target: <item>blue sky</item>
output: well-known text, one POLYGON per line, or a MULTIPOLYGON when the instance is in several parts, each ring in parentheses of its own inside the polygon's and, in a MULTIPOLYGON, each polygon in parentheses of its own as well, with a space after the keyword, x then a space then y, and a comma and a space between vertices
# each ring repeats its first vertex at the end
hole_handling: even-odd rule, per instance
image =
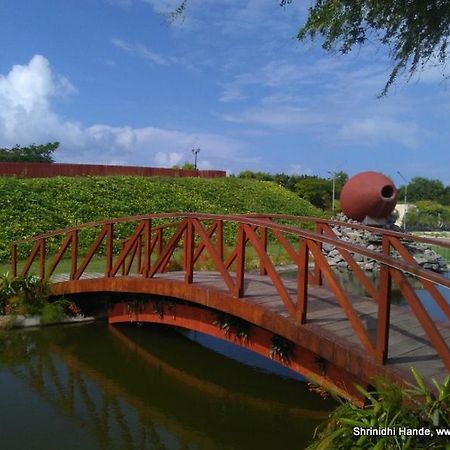
POLYGON ((0 11, 0 146, 61 141, 61 148, 55 156, 59 162, 76 162, 168 166, 193 160, 191 148, 200 147, 199 166, 236 173, 242 170, 316 174, 322 176, 335 169, 353 174, 363 170, 375 170, 391 175, 396 184, 402 184, 398 170, 408 179, 414 176, 437 178, 450 184, 450 86, 439 69, 430 67, 406 84, 403 80, 396 84, 386 98, 377 98, 388 76, 390 67, 386 49, 374 43, 346 56, 325 54, 319 43, 300 43, 294 38, 305 17, 310 1, 298 0, 286 8, 280 8, 278 0, 190 0, 185 20, 168 25, 165 14, 177 6, 179 0, 1 0, 0 11))

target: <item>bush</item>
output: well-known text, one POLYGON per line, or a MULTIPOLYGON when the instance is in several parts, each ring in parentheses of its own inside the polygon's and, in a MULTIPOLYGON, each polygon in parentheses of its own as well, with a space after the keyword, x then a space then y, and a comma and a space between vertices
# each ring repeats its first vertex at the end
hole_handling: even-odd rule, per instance
POLYGON ((49 298, 50 291, 48 282, 42 281, 37 277, 33 275, 22 277, 18 277, 14 280, 10 280, 7 273, 0 276, 0 314, 15 314, 28 315, 39 314, 43 306, 49 298))
POLYGON ((450 376, 440 385, 433 380, 436 387, 437 395, 433 396, 416 371, 412 369, 416 384, 407 389, 403 390, 397 386, 380 380, 376 381, 376 389, 373 394, 359 388, 365 397, 367 405, 363 408, 359 408, 350 403, 339 400, 341 404, 331 415, 327 423, 316 429, 317 440, 308 447, 309 450, 330 449, 433 449, 447 450, 448 436, 440 436, 434 432, 435 428, 450 428, 450 376), (364 429, 368 428, 375 429, 391 428, 397 430, 401 427, 417 429, 422 428, 429 429, 433 432, 433 436, 406 436, 397 434, 389 436, 362 435, 358 437, 353 434, 354 427, 364 429))
MULTIPOLYGON (((296 215, 318 215, 319 211, 309 203, 299 198, 293 193, 273 183, 235 178, 208 179, 192 178, 130 177, 62 177, 35 179, 18 179, 4 176, 0 181, 0 189, 2 193, 2 207, 0 211, 0 260, 5 261, 9 258, 11 241, 86 222, 125 216, 167 212, 199 212, 225 214, 258 212, 291 214, 296 215)), ((97 230, 87 230, 80 233, 80 250, 84 251, 92 241, 92 236, 97 230)), ((131 229, 126 224, 115 229, 116 236, 126 238, 131 229)), ((20 247, 18 257, 22 258, 29 253, 26 245, 20 247)), ((227 235, 231 235, 230 228, 227 235)))
POLYGON ((60 321, 66 317, 65 310, 66 306, 63 301, 57 301, 52 303, 46 303, 43 307, 41 313, 41 323, 46 324, 60 321))
POLYGON ((445 206, 436 202, 427 200, 426 200, 416 202, 416 208, 412 208, 407 214, 406 220, 408 229, 415 230, 446 230, 450 229, 450 206, 445 206))

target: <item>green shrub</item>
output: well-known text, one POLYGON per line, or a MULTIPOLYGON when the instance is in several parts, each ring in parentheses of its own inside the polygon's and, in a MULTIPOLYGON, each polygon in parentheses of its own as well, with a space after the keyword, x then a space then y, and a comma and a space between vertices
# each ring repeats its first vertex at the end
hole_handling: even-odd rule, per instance
MULTIPOLYGON (((319 214, 318 210, 295 194, 273 183, 235 178, 207 179, 191 178, 130 177, 62 177, 35 179, 18 179, 4 176, 0 181, 0 189, 2 193, 2 207, 0 211, 0 261, 9 260, 11 241, 82 223, 124 216, 169 212, 198 212, 224 214, 243 213, 278 213, 310 216, 319 214)), ((80 250, 85 251, 98 230, 90 229, 79 233, 80 250)), ((129 237, 133 224, 121 224, 114 229, 117 239, 129 237)), ((30 252, 31 244, 20 245, 18 257, 23 259, 30 252)), ((234 237, 232 228, 228 225, 225 228, 225 241, 230 245, 234 237)), ((60 242, 48 240, 48 251, 52 252, 60 242)))
POLYGON ((308 448, 309 450, 342 449, 428 449, 437 449, 448 450, 448 436, 440 436, 435 432, 435 428, 450 428, 450 376, 440 385, 433 380, 437 393, 436 397, 432 394, 416 371, 412 369, 416 384, 407 389, 402 390, 397 386, 380 380, 376 381, 375 392, 370 393, 359 387, 360 392, 365 396, 367 406, 359 408, 350 403, 338 399, 341 404, 331 415, 328 422, 316 429, 315 435, 316 439, 308 448), (396 430, 396 434, 388 436, 366 435, 355 436, 353 432, 354 427, 361 428, 381 429, 390 428, 396 430), (433 436, 407 436, 398 434, 398 429, 404 427, 411 429, 418 429, 422 428, 431 430, 433 436))
POLYGON ((46 324, 60 321, 66 317, 65 310, 66 306, 63 301, 56 301, 56 302, 44 304, 41 311, 41 323, 46 324))
POLYGON ((18 277, 14 280, 10 280, 8 274, 2 274, 0 277, 0 314, 17 314, 30 315, 39 314, 43 306, 49 298, 50 290, 48 282, 40 280, 37 276, 32 275, 24 277, 18 277))
POLYGON ((436 202, 427 200, 419 201, 415 204, 416 208, 410 208, 407 214, 407 224, 409 229, 416 230, 441 230, 450 229, 450 206, 445 206, 436 202))

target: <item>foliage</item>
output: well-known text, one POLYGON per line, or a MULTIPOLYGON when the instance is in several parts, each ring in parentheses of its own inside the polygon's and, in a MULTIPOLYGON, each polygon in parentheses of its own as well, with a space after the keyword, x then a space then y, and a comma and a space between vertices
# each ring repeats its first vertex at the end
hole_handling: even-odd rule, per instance
POLYGON ((419 230, 446 230, 450 229, 450 206, 444 206, 436 202, 426 200, 422 201, 418 201, 415 206, 408 209, 406 220, 408 229, 419 230))
MULTIPOLYGON (((445 187, 441 180, 435 179, 430 179, 423 177, 413 177, 407 186, 407 202, 414 202, 422 200, 429 200, 441 203, 444 205, 450 206, 450 185, 445 187)), ((403 200, 405 191, 405 187, 403 184, 398 191, 398 199, 403 200)))
MULTIPOLYGON (((383 44, 389 46, 394 66, 380 95, 385 95, 392 84, 400 73, 407 71, 411 77, 418 69, 422 68, 429 62, 435 60, 443 66, 447 60, 447 47, 450 30, 450 0, 392 0, 388 1, 358 0, 337 1, 333 0, 316 0, 313 6, 309 7, 309 14, 306 22, 299 30, 298 39, 303 40, 320 34, 323 38, 322 48, 328 51, 337 50, 344 54, 348 53, 357 45, 361 45, 375 38, 383 44)), ((293 0, 281 0, 281 5, 290 4, 293 0)))
MULTIPOLYGON (((333 186, 332 179, 309 175, 290 175, 282 173, 274 174, 263 172, 242 171, 237 177, 242 178, 266 181, 271 181, 278 184, 295 193, 301 198, 305 199, 315 206, 322 209, 330 208, 332 199, 332 190, 333 186)), ((334 173, 335 185, 335 198, 337 199, 343 186, 348 179, 348 175, 342 171, 334 173)))
POLYGON ((216 313, 216 318, 213 324, 219 328, 224 331, 225 336, 229 337, 230 334, 233 334, 239 341, 243 342, 247 342, 249 338, 251 325, 250 323, 244 320, 228 314, 221 312, 216 313))
POLYGON ((41 315, 41 323, 48 323, 58 321, 67 316, 71 317, 80 314, 80 311, 76 304, 66 299, 62 298, 49 303, 50 289, 48 281, 42 281, 38 277, 33 275, 11 279, 8 274, 0 274, 0 315, 9 315, 11 319, 7 322, 2 324, 2 328, 12 327, 16 322, 16 315, 41 315))
POLYGON ((173 165, 172 168, 174 169, 191 170, 195 170, 195 166, 193 163, 185 162, 184 164, 180 166, 181 165, 173 165))
POLYGON ((314 205, 322 209, 330 206, 332 194, 332 186, 331 181, 317 177, 306 177, 296 183, 294 188, 296 193, 302 198, 310 202, 314 205))
POLYGON ((290 341, 281 336, 274 334, 271 339, 271 348, 269 353, 270 359, 277 359, 283 363, 289 365, 292 359, 293 355, 294 344, 290 341))
POLYGON ((412 370, 416 385, 410 385, 409 389, 401 389, 396 385, 377 379, 375 392, 370 393, 358 386, 358 390, 365 396, 367 406, 359 408, 350 403, 337 399, 341 404, 330 416, 328 422, 320 426, 315 433, 316 440, 307 448, 311 450, 328 449, 345 449, 349 448, 362 449, 447 449, 446 445, 448 437, 436 435, 434 428, 450 428, 450 375, 440 385, 433 380, 438 394, 434 397, 425 385, 423 380, 413 368, 412 370), (394 435, 388 436, 364 435, 357 437, 353 434, 354 427, 365 429, 370 428, 374 429, 389 428, 397 429, 401 427, 430 429, 434 436, 412 436, 394 435))
POLYGON ((66 317, 64 301, 58 301, 51 303, 47 303, 43 306, 40 314, 41 318, 41 323, 44 324, 61 321, 66 317))
POLYGON ((34 144, 24 147, 17 145, 9 149, 7 148, 0 148, 0 162, 28 162, 49 163, 53 163, 53 153, 59 146, 59 142, 51 142, 44 145, 38 145, 34 144))
POLYGON ((0 314, 22 314, 29 315, 38 314, 47 300, 50 292, 48 283, 45 281, 41 281, 38 277, 34 276, 19 277, 13 280, 9 279, 8 274, 0 275, 0 314))
MULTIPOLYGON (((128 177, 63 177, 32 179, 18 179, 4 176, 0 181, 0 189, 2 193, 2 207, 0 211, 0 260, 5 261, 9 259, 11 241, 35 235, 56 229, 69 227, 80 223, 124 216, 164 212, 191 211, 225 214, 257 212, 280 213, 298 215, 318 215, 319 211, 292 193, 272 183, 231 178, 209 179, 192 178, 128 177)), ((92 234, 99 230, 88 230, 79 234, 80 252, 85 251, 92 242, 92 234)), ((116 239, 123 239, 129 235, 130 230, 125 226, 115 229, 116 239)), ((22 259, 30 249, 25 246, 20 246, 18 256, 22 259)), ((231 234, 229 230, 225 238, 230 239, 231 234)))

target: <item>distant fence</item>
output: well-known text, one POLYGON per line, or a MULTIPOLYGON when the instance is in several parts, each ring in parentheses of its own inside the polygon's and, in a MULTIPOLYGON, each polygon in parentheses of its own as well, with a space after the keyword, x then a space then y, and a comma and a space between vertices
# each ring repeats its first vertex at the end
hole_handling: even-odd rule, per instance
POLYGON ((111 176, 115 175, 142 176, 192 177, 209 178, 218 178, 226 176, 226 172, 218 170, 191 170, 167 168, 161 168, 134 166, 101 165, 85 164, 53 163, 30 163, 8 162, 2 162, 0 165, 0 176, 13 176, 21 178, 38 178, 62 176, 76 177, 81 176, 111 176))

